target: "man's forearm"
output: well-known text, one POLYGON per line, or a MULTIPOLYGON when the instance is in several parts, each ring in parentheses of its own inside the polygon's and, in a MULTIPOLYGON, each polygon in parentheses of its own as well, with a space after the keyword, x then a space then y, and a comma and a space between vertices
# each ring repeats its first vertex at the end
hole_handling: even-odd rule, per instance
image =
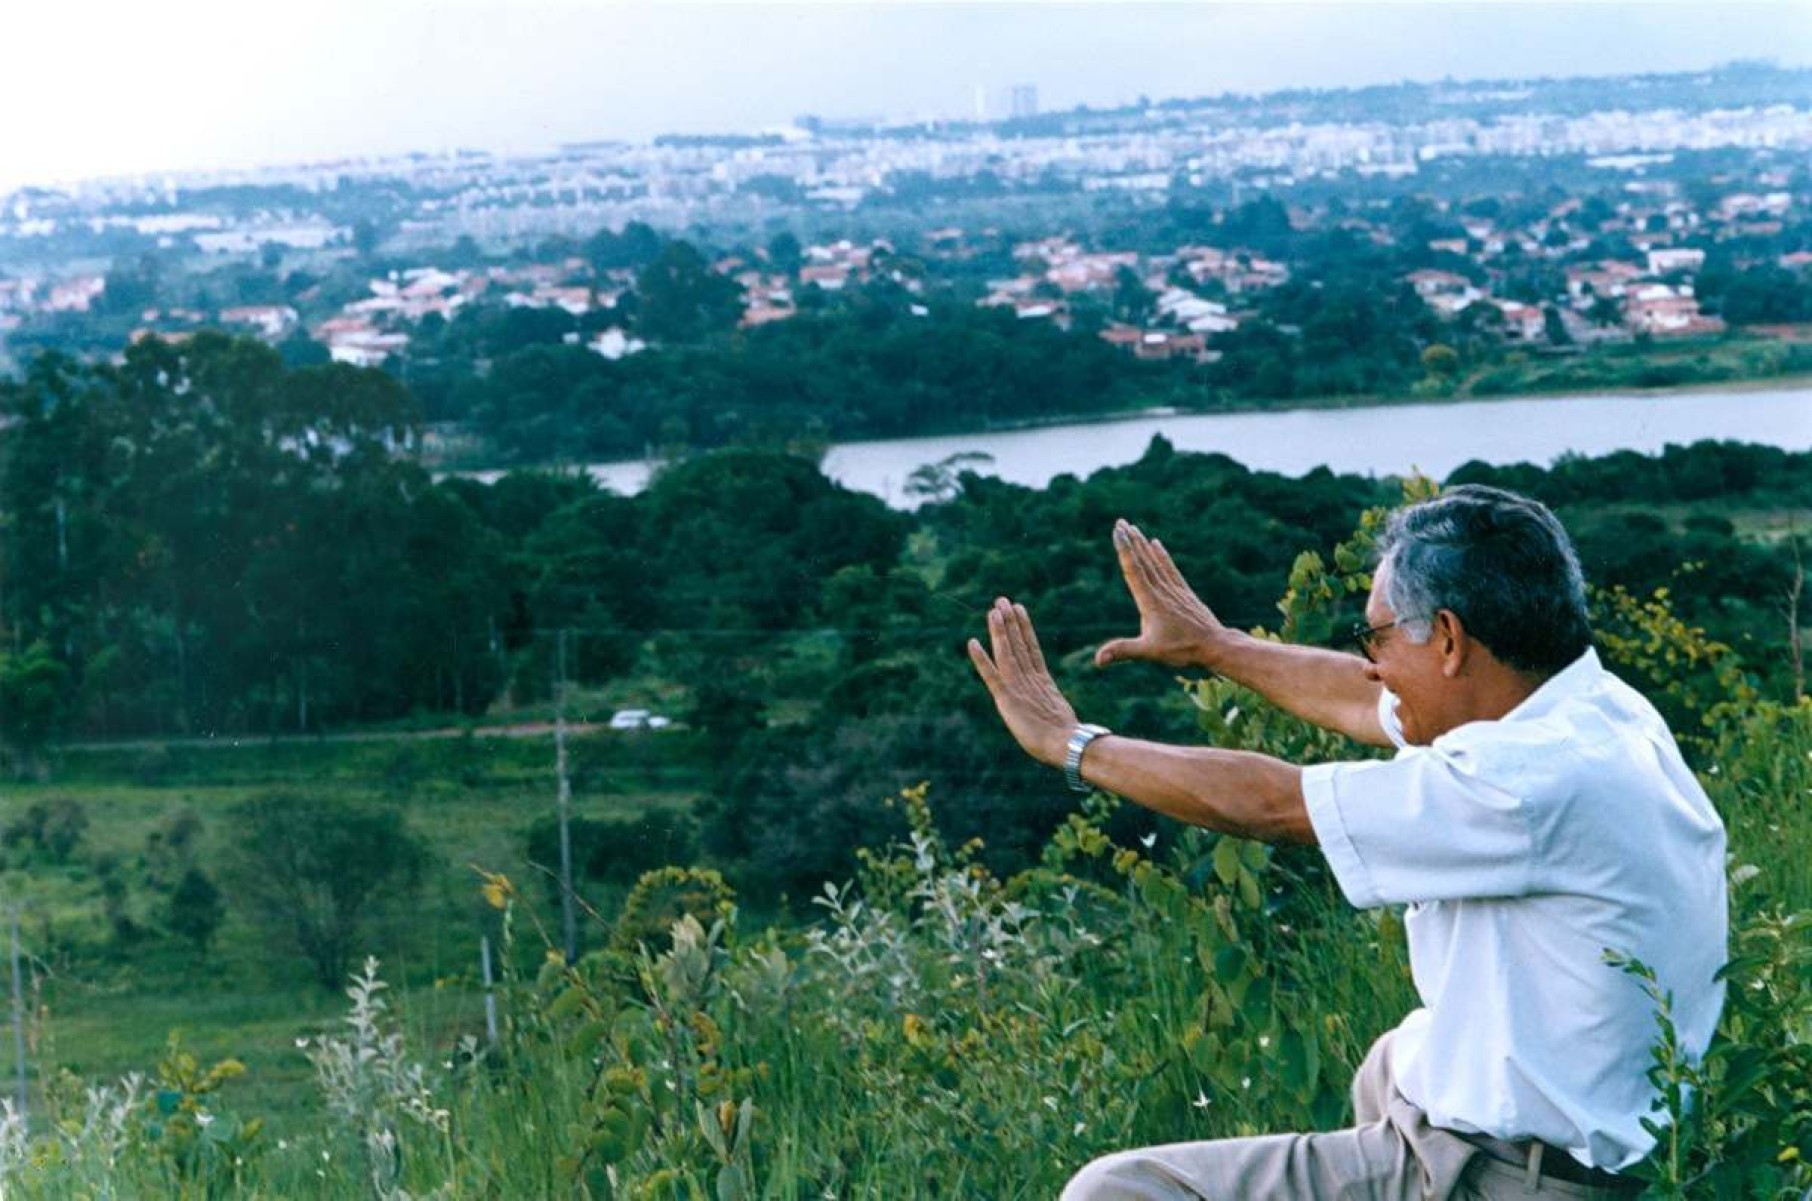
POLYGON ((1199 665, 1252 689, 1302 719, 1371 745, 1390 745, 1376 717, 1380 685, 1367 677, 1365 661, 1358 656, 1325 649, 1273 642, 1230 630, 1226 636, 1203 648, 1199 665))
POLYGON ((1181 821, 1241 837, 1270 842, 1316 842, 1303 797, 1300 768, 1265 755, 1211 748, 1181 747, 1107 735, 1091 742, 1083 756, 1081 774, 1088 783, 1181 821))

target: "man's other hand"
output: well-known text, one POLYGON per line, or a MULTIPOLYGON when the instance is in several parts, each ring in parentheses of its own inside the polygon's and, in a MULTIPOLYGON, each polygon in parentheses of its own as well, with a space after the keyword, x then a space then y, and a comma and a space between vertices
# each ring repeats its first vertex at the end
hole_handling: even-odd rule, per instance
POLYGON ((987 612, 992 654, 985 650, 978 639, 970 639, 967 649, 974 667, 989 690, 1010 733, 1027 753, 1048 766, 1059 766, 1064 762, 1067 740, 1077 724, 1076 712, 1055 684, 1041 651, 1026 608, 1000 597, 987 612))
POLYGON ((1216 616, 1193 592, 1160 542, 1147 539, 1139 529, 1123 519, 1116 523, 1113 538, 1124 577, 1140 614, 1140 635, 1103 643, 1094 656, 1098 668, 1119 661, 1148 661, 1175 667, 1211 666, 1212 646, 1228 632, 1216 616))

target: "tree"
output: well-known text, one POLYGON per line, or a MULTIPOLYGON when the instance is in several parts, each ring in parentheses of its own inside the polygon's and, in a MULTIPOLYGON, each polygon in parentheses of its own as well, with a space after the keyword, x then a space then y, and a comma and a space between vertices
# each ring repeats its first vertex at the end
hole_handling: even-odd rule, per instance
POLYGON ((351 235, 352 243, 360 260, 368 260, 372 258, 381 239, 381 235, 375 223, 368 218, 359 218, 354 224, 351 235))
POLYGON ((614 270, 639 269, 654 261, 662 252, 662 242, 658 233, 645 223, 633 220, 620 231, 602 229, 584 243, 584 254, 596 273, 601 274, 614 270))
POLYGON ((486 703, 495 678, 488 633, 508 594, 491 590, 496 548, 469 512, 433 488, 423 468, 401 455, 419 436, 414 399, 386 373, 332 364, 286 370, 280 353, 255 341, 205 333, 178 347, 151 338, 129 348, 121 365, 84 365, 44 356, 10 392, 8 450, 0 480, 9 613, 21 651, 0 662, 0 732, 29 752, 64 715, 101 730, 296 728, 486 703))
POLYGON ((106 273, 104 290, 97 307, 102 312, 130 316, 136 319, 141 311, 157 304, 162 280, 161 266, 155 254, 145 253, 129 266, 117 263, 106 273))
POLYGON ((767 249, 768 259, 773 269, 780 274, 790 277, 796 276, 803 262, 803 252, 798 238, 790 231, 781 231, 770 240, 767 249))
POLYGON ((60 728, 67 714, 68 669, 53 656, 44 640, 39 640, 17 653, 0 653, 0 735, 25 763, 34 763, 50 739, 60 728))
POLYGON ((1280 199, 1270 195, 1265 195, 1229 210, 1214 237, 1215 244, 1226 247, 1247 246, 1269 253, 1279 251, 1291 240, 1295 233, 1286 207, 1280 199))
POLYGON ((825 477, 814 462, 794 455, 739 450, 718 453, 676 465, 658 476, 637 502, 645 552, 640 573, 626 582, 654 593, 663 620, 682 627, 779 631, 789 628, 816 599, 824 581, 843 567, 863 563, 890 565, 898 556, 908 523, 875 498, 848 491, 825 477))
POLYGON ((200 952, 206 952, 225 916, 225 908, 218 887, 199 869, 191 867, 183 875, 169 898, 165 918, 171 932, 189 942, 200 952))
POLYGON ((481 247, 469 234, 461 234, 448 252, 446 260, 448 266, 455 269, 473 269, 483 265, 485 256, 481 247))
POLYGON ((1550 345, 1557 347, 1571 345, 1573 340, 1567 330, 1559 310, 1552 305, 1543 305, 1544 335, 1550 345))
POLYGON ((931 503, 941 503, 954 497, 961 489, 963 475, 982 467, 991 466, 995 457, 984 452, 965 451, 952 454, 936 462, 921 465, 908 476, 903 489, 907 496, 931 503))
POLYGON ((1623 308, 1618 300, 1609 296, 1595 296, 1586 312, 1587 319, 1596 325, 1607 327, 1621 325, 1623 320, 1623 308))
POLYGON ((1435 343, 1428 346, 1423 352, 1421 357, 1422 363, 1429 376, 1443 380, 1450 380, 1458 373, 1460 366, 1460 358, 1457 352, 1451 347, 1441 343, 1435 343))
POLYGON ((1116 319, 1132 324, 1143 324, 1151 314, 1155 301, 1154 295, 1135 271, 1125 266, 1117 268, 1111 308, 1116 319))
POLYGON ((298 329, 276 346, 285 366, 292 368, 323 365, 332 361, 330 348, 310 338, 302 329, 298 329))
POLYGON ((365 951, 372 919, 386 901, 405 901, 418 889, 430 856, 425 844, 396 811, 308 796, 272 792, 247 802, 233 812, 232 844, 239 849, 230 871, 230 894, 275 937, 288 936, 312 966, 317 980, 330 991, 339 988, 353 960, 365 951))
MULTIPOLYGON (((633 818, 571 819, 569 833, 573 860, 583 880, 627 887, 643 874, 658 868, 690 864, 698 857, 698 823, 686 811, 652 807, 633 818)), ((532 822, 526 833, 527 858, 533 864, 551 867, 560 862, 558 821, 549 814, 532 822)), ((559 895, 558 872, 548 871, 549 896, 557 902, 559 895)))
POLYGON ((638 327, 647 337, 667 341, 693 341, 710 334, 731 330, 742 315, 741 289, 735 281, 713 271, 698 250, 686 241, 674 241, 664 246, 658 258, 639 274, 636 287, 640 305, 638 327))

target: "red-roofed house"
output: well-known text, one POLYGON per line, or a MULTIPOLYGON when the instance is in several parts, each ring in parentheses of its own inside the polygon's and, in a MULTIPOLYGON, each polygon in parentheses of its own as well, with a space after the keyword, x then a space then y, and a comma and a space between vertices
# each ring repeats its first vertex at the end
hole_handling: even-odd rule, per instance
POLYGON ((299 318, 296 310, 286 305, 251 305, 222 309, 219 314, 219 321, 226 325, 243 325, 255 328, 263 337, 273 340, 281 338, 296 325, 299 318))

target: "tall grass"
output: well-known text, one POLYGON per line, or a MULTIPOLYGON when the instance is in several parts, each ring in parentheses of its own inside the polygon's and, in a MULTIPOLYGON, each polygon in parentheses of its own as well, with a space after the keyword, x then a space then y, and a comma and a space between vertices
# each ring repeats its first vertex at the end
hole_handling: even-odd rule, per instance
MULTIPOLYGON (((1368 1043, 1414 1003, 1395 915, 1348 910, 1311 860, 1193 832, 1167 851, 1115 845, 1105 833, 1113 802, 1095 797, 1058 832, 1040 866, 1002 880, 938 838, 923 789, 901 795, 911 833, 907 842, 867 853, 857 879, 822 893, 816 924, 745 931, 723 893, 679 872, 659 882, 680 913, 667 934, 635 948, 598 951, 570 967, 551 955, 534 978, 505 976, 500 1037, 430 1050, 410 1034, 408 996, 392 1010, 375 962, 350 982, 346 1018, 294 1053, 314 1069, 323 1119, 316 1133, 275 1142, 233 1104, 237 1064, 200 1064, 177 1047, 145 1078, 51 1089, 52 1119, 29 1135, 0 1121, 0 1170, 10 1196, 745 1197, 1048 1197, 1088 1157, 1135 1144, 1334 1125, 1346 1119, 1345 1084, 1368 1043)), ((1781 899, 1803 900, 1807 804, 1812 706, 1758 713, 1740 730, 1743 746, 1710 781, 1733 819, 1741 956, 1719 1049, 1702 1065, 1671 1066, 1702 1098, 1649 1170, 1672 1195, 1787 1196, 1809 1184, 1812 998, 1804 915, 1790 920, 1781 899)), ((508 941, 529 909, 503 876, 482 881, 508 941)))

